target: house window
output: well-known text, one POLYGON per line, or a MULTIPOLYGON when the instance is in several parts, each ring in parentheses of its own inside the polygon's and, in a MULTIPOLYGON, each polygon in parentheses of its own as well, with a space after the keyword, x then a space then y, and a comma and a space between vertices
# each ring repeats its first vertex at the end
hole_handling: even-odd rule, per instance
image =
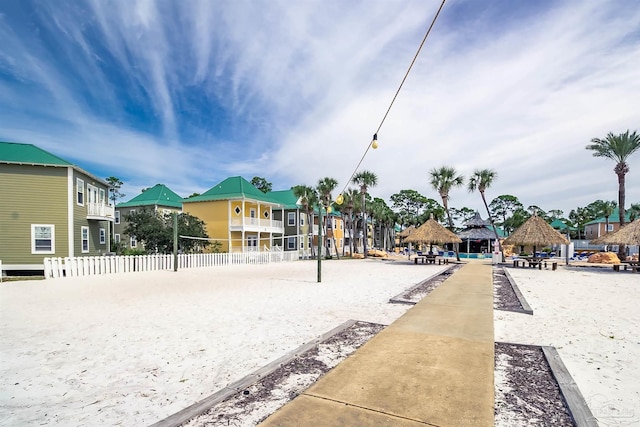
POLYGON ((614 227, 613 224, 607 224, 607 228, 606 226, 607 232, 612 232, 614 227))
POLYGON ((130 239, 130 247, 132 248, 136 248, 137 246, 137 241, 135 236, 131 236, 130 239))
POLYGON ((339 246, 341 249, 344 245, 344 243, 343 238, 340 238, 339 241, 339 246))
POLYGON ((104 189, 100 188, 99 191, 99 203, 102 204, 106 204, 106 194, 104 189))
POLYGON ((120 243, 121 240, 120 235, 121 234, 115 234, 114 237, 114 242, 116 243, 120 243))
POLYGON ((296 218, 295 219, 296 213, 294 212, 289 212, 288 215, 288 226, 294 226, 296 218))
POLYGON ((115 224, 120 224, 120 211, 116 210, 115 213, 115 224))
POLYGON ((51 254, 55 253, 55 226, 50 224, 32 224, 31 227, 32 254, 51 254))
POLYGON ((76 184, 77 202, 78 205, 83 206, 84 204, 84 181, 81 179, 77 178, 76 184))
POLYGON ((234 210, 234 212, 237 214, 235 215, 239 215, 241 212, 241 210, 237 205, 234 210))
POLYGON ((300 225, 303 226, 304 226, 305 222, 304 214, 303 216, 301 213, 300 218, 300 225))
POLYGON ((332 246, 331 243, 332 242, 331 239, 327 239, 327 248, 330 249, 331 249, 332 246))
POLYGON ((269 211, 264 211, 263 215, 264 215, 265 218, 269 218, 269 211))
POLYGON ((300 249, 304 249, 304 243, 303 239, 300 239, 300 249))
POLYGON ((104 228, 100 228, 99 232, 100 234, 100 244, 106 244, 106 231, 104 228))
POLYGON ((81 226, 81 249, 82 253, 88 253, 89 251, 89 228, 85 226, 81 226))
POLYGON ((294 237, 288 237, 287 240, 287 248, 288 250, 292 250, 296 248, 296 238, 294 237))

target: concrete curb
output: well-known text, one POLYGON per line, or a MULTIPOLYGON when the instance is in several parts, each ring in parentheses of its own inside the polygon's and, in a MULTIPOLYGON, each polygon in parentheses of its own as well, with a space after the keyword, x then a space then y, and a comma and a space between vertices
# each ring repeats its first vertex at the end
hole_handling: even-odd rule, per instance
POLYGON ((454 267, 452 266, 449 267, 428 277, 417 284, 407 289, 393 297, 389 299, 389 303, 401 304, 414 305, 417 303, 416 302, 403 298, 404 295, 423 285, 424 283, 429 281, 439 276, 452 269, 454 267))
POLYGON ((555 348, 550 346, 541 346, 542 350, 554 376, 558 384, 562 395, 568 407, 572 417, 577 427, 598 427, 597 421, 590 410, 582 394, 562 361, 560 356, 555 348))
MULTIPOLYGON (((527 302, 524 296, 519 289, 513 278, 507 270, 507 269, 503 268, 503 272, 509 281, 515 294, 523 308, 523 311, 517 310, 517 312, 523 312, 526 314, 533 315, 533 311, 527 302)), ((513 311, 515 310, 510 310, 513 311)))
POLYGON ((301 354, 315 347, 322 342, 335 335, 349 328, 359 321, 356 320, 348 320, 317 338, 301 346, 235 382, 229 384, 225 387, 205 398, 162 420, 151 425, 150 427, 178 427, 189 420, 205 412, 216 405, 246 388, 274 371, 285 364, 296 358, 301 354))

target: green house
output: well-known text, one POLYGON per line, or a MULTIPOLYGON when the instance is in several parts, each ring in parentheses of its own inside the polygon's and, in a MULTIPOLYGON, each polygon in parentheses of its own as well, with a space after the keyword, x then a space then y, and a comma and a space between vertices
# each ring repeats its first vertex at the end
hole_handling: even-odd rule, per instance
POLYGON ((5 271, 42 270, 44 257, 68 257, 101 255, 110 251, 110 225, 114 220, 114 208, 108 204, 108 183, 73 164, 32 144, 0 142, 0 260, 5 271))

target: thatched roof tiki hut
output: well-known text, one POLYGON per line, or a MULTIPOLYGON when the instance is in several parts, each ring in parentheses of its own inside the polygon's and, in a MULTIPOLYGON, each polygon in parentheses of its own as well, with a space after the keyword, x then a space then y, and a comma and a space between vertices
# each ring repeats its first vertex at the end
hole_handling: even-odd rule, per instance
POLYGON ((511 234, 503 243, 506 245, 510 245, 533 246, 534 256, 537 247, 542 247, 546 245, 569 244, 569 242, 565 237, 555 230, 543 219, 535 214, 511 234))
POLYGON ((452 232, 440 224, 432 217, 419 227, 405 239, 406 242, 413 243, 420 243, 432 245, 435 244, 456 243, 460 243, 463 241, 452 232))
MULTIPOLYGON (((414 225, 410 225, 409 227, 397 233, 397 236, 401 238, 401 242, 403 243, 405 242, 405 238, 412 234, 416 229, 414 225)), ((409 241, 408 256, 410 260, 411 247, 411 243, 409 241)))

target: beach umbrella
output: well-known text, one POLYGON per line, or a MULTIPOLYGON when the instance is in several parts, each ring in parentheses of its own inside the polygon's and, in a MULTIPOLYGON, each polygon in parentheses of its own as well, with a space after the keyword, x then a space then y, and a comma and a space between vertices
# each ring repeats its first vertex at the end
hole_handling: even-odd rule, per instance
POLYGON ((624 226, 615 232, 609 233, 591 241, 590 243, 595 244, 622 245, 640 245, 640 219, 636 219, 636 220, 624 226))
POLYGON ((543 219, 535 214, 504 240, 503 244, 510 245, 533 246, 534 254, 537 246, 551 245, 556 244, 569 244, 569 242, 564 236, 554 229, 543 219))
POLYGON ((428 220, 407 237, 405 238, 405 242, 416 243, 434 244, 457 243, 461 243, 462 241, 458 236, 440 224, 432 217, 428 220))

